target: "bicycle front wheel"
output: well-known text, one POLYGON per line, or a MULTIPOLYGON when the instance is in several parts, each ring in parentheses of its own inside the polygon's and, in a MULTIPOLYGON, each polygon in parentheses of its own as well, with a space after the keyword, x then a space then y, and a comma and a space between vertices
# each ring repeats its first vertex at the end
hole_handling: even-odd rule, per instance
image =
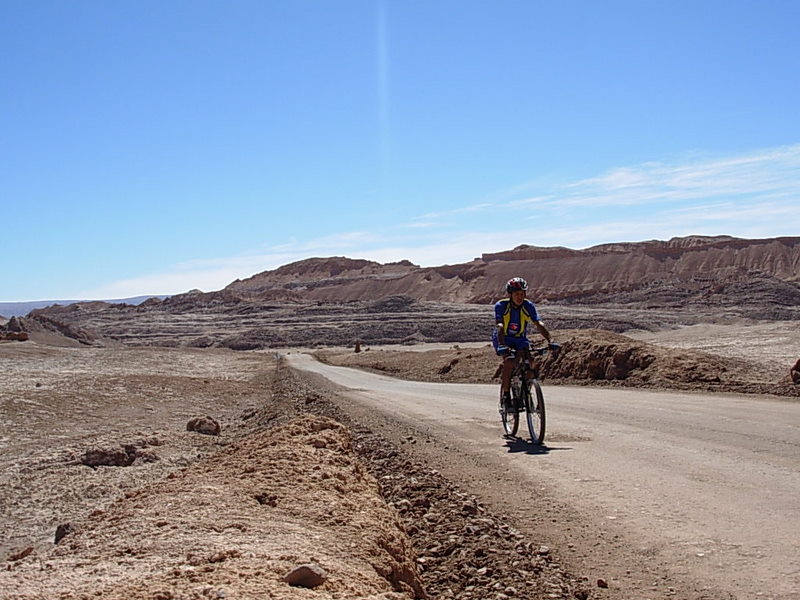
POLYGON ((526 415, 528 428, 531 438, 533 444, 539 445, 544 442, 546 421, 545 403, 542 391, 538 381, 535 379, 531 381, 531 386, 528 391, 526 401, 526 415))
POLYGON ((507 412, 501 396, 499 410, 504 430, 507 436, 515 436, 518 430, 519 424, 519 415, 517 411, 507 412))

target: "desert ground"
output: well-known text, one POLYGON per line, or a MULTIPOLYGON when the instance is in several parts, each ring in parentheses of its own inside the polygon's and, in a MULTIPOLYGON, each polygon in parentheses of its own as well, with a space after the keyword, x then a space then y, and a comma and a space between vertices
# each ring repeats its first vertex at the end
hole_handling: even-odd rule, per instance
MULTIPOLYGON (((0 343, 1 474, 0 597, 12 599, 88 598, 151 599, 250 598, 652 598, 720 599, 732 596, 645 582, 620 587, 582 572, 598 542, 591 538, 579 540, 586 551, 583 562, 572 562, 566 545, 576 543, 575 536, 549 531, 547 541, 525 534, 491 493, 468 492, 428 465, 419 447, 431 445, 408 428, 385 426, 380 417, 351 410, 341 404, 337 388, 320 379, 299 378, 274 351, 234 351, 230 349, 55 345, 53 339, 0 343), (197 417, 219 426, 218 436, 186 428, 197 417)), ((800 333, 794 321, 701 324, 631 332, 623 339, 607 332, 555 332, 564 345, 563 357, 544 367, 547 384, 571 383, 777 394, 796 403, 798 394, 785 375, 800 353, 800 333), (564 373, 607 369, 620 352, 631 360, 626 378, 566 377, 564 373)), ((490 382, 497 363, 486 343, 415 345, 314 350, 326 362, 370 369, 407 379, 490 382)), ((634 549, 610 560, 635 563, 634 549)), ((442 450, 438 460, 459 462, 442 450)), ((576 532, 582 516, 574 515, 576 532)))

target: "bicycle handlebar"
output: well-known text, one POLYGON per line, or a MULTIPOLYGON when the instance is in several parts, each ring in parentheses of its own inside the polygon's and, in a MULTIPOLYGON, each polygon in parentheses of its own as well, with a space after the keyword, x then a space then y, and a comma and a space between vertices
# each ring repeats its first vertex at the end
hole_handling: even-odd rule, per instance
MULTIPOLYGON (((541 356, 549 352, 555 353, 559 351, 561 347, 558 343, 551 343, 546 346, 539 347, 535 347, 532 345, 528 346, 527 350, 533 354, 541 356)), ((518 350, 509 347, 507 356, 511 358, 515 358, 517 354, 518 350)))

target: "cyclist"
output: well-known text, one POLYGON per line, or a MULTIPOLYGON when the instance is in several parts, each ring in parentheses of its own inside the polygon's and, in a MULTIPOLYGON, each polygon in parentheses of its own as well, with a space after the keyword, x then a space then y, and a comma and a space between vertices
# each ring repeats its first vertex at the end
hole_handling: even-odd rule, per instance
MULTIPOLYGON (((553 342, 549 332, 539 317, 534 303, 526 298, 528 287, 526 280, 520 277, 514 277, 507 282, 506 291, 510 297, 499 301, 494 305, 496 326, 493 335, 493 345, 497 354, 504 357, 501 380, 501 393, 506 410, 512 410, 510 392, 510 381, 514 366, 512 350, 516 352, 529 349, 530 343, 527 337, 529 324, 533 324, 539 332, 547 341, 552 351, 557 351, 559 346, 553 342)), ((532 359, 529 354, 530 367, 533 368, 532 359)))

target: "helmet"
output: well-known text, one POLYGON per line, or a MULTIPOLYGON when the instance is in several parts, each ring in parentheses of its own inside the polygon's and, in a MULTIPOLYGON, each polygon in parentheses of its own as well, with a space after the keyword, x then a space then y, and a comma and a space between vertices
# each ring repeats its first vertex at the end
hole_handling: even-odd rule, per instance
POLYGON ((514 277, 507 282, 506 289, 507 292, 510 293, 514 291, 527 291, 528 287, 526 280, 520 277, 514 277))

